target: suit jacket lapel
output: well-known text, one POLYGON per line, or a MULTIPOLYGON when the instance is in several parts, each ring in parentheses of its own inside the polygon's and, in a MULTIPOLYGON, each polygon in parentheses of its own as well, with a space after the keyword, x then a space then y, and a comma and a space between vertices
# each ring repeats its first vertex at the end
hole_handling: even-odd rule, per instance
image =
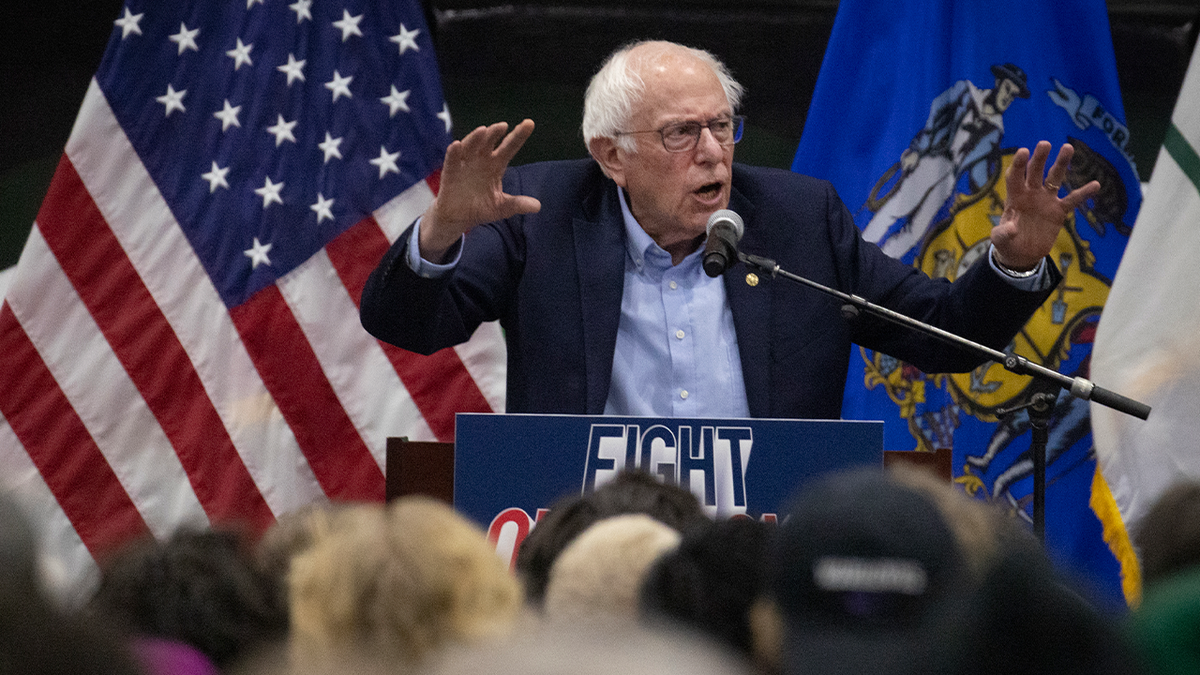
MULTIPOLYGON (((729 304, 732 312, 750 415, 756 417, 771 417, 771 383, 770 364, 772 283, 761 283, 751 287, 746 280, 749 271, 744 264, 736 264, 728 269, 723 276, 729 304)), ((755 206, 734 189, 731 194, 730 207, 743 218, 745 229, 741 244, 748 252, 765 250, 766 242, 761 241, 760 230, 755 221, 755 206)))
POLYGON ((586 409, 588 414, 602 414, 608 395, 623 292, 626 249, 624 227, 615 186, 605 178, 601 184, 596 209, 584 208, 573 221, 576 266, 578 274, 583 325, 586 389, 586 409))

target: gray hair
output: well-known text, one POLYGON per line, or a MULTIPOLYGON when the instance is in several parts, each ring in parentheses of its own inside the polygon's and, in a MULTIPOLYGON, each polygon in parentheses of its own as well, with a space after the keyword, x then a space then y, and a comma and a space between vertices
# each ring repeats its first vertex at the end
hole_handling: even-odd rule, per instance
POLYGON ((635 147, 632 139, 617 134, 626 130, 632 116, 633 105, 640 100, 645 91, 645 84, 639 73, 640 66, 662 60, 668 53, 687 53, 708 65, 720 82, 731 110, 736 112, 745 88, 734 79, 726 66, 710 52, 663 41, 638 41, 625 45, 612 53, 593 77, 585 94, 582 131, 586 145, 597 137, 610 137, 622 149, 632 152, 635 147), (662 47, 647 54, 631 57, 632 50, 645 45, 654 45, 662 47))

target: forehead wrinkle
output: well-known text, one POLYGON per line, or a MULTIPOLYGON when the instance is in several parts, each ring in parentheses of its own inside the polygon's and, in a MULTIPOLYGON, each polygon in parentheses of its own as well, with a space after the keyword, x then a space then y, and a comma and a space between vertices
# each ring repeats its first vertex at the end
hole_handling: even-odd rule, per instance
POLYGON ((718 78, 706 65, 693 59, 673 59, 687 65, 681 69, 669 70, 666 63, 659 62, 654 72, 642 75, 646 89, 631 111, 631 117, 656 128, 666 125, 688 122, 704 123, 730 113, 726 99, 718 78), (681 83, 695 83, 686 89, 681 89, 681 83), (712 93, 711 109, 710 103, 703 101, 712 93))

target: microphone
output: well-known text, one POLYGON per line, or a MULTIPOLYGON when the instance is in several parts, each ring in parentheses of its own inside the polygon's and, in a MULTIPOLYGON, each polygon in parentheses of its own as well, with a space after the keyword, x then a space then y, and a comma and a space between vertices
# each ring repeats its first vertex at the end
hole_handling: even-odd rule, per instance
POLYGON ((715 212, 709 217, 706 227, 707 235, 702 265, 706 274, 711 277, 717 277, 738 261, 737 252, 737 245, 744 233, 744 224, 742 218, 733 210, 723 209, 715 212))

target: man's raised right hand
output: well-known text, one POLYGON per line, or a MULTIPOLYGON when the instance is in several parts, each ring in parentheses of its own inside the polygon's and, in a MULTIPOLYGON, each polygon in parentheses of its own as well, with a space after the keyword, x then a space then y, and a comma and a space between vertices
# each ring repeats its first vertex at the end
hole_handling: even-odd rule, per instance
POLYGON ((449 250, 463 235, 477 225, 517 215, 538 212, 541 206, 537 198, 521 195, 509 195, 502 190, 502 178, 509 163, 534 130, 533 120, 525 119, 508 133, 508 123, 502 122, 474 129, 462 139, 451 143, 446 152, 438 195, 426 210, 421 220, 419 247, 422 258, 440 264, 449 250))

